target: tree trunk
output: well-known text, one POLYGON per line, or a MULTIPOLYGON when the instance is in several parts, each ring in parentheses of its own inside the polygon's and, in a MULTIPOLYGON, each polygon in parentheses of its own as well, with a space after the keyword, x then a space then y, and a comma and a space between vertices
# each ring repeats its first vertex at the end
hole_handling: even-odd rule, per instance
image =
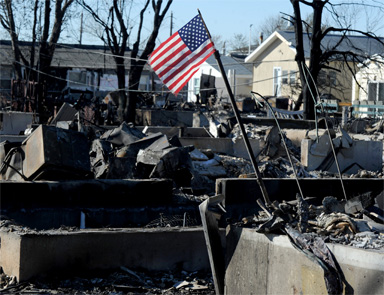
POLYGON ((306 97, 305 101, 307 102, 306 109, 306 119, 315 119, 315 101, 319 101, 318 100, 316 89, 317 80, 321 67, 321 57, 322 53, 321 46, 322 34, 321 23, 323 8, 326 3, 321 0, 313 0, 313 24, 311 45, 310 60, 309 71, 312 77, 308 77, 310 82, 305 93, 306 97))
POLYGON ((16 33, 16 28, 14 20, 13 12, 12 7, 12 1, 10 0, 6 0, 5 3, 8 16, 9 24, 9 31, 11 38, 11 42, 15 60, 13 63, 15 72, 16 79, 21 80, 22 78, 21 65, 20 60, 20 50, 19 46, 18 37, 16 33))
POLYGON ((119 56, 119 57, 115 56, 117 74, 118 84, 119 93, 118 106, 117 113, 119 122, 121 123, 126 120, 124 112, 127 102, 125 78, 126 75, 125 72, 124 58, 119 56))
POLYGON ((293 6, 295 19, 294 20, 295 33, 296 45, 296 53, 295 60, 297 63, 299 71, 301 85, 302 87, 302 91, 295 105, 295 110, 299 110, 304 100, 305 102, 304 95, 304 89, 306 84, 304 78, 303 67, 305 63, 305 59, 303 43, 303 31, 301 15, 299 0, 291 0, 292 6, 293 6))
POLYGON ((295 110, 299 109, 303 102, 304 119, 311 120, 315 119, 315 102, 318 99, 316 89, 317 80, 321 67, 321 57, 322 53, 321 46, 322 34, 321 25, 322 13, 325 2, 321 0, 314 0, 311 4, 313 11, 313 25, 311 39, 311 47, 309 65, 309 74, 305 67, 305 62, 303 38, 303 30, 300 7, 300 0, 291 0, 292 5, 294 10, 295 20, 296 48, 296 60, 299 69, 302 88, 302 92, 296 105, 295 110))
POLYGON ((142 61, 137 62, 137 61, 132 60, 131 63, 131 69, 129 75, 129 89, 127 103, 125 111, 125 115, 127 122, 130 122, 135 123, 136 109, 137 98, 140 81, 140 78, 143 70, 144 64, 142 61))

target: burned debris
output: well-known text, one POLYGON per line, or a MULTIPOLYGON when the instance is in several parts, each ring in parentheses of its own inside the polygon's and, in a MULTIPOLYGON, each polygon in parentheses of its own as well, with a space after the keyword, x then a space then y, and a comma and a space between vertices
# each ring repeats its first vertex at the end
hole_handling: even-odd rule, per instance
POLYGON ((14 294, 28 294, 32 293, 37 294, 181 294, 215 294, 211 277, 209 273, 204 271, 188 272, 184 271, 178 272, 167 271, 159 272, 133 271, 123 265, 120 269, 101 272, 95 272, 84 274, 79 274, 72 276, 39 278, 28 281, 29 282, 17 283, 16 277, 9 277, 1 271, 0 278, 0 287, 1 293, 14 294))
MULTIPOLYGON (((254 204, 248 208, 252 215, 238 214, 230 198, 215 203, 218 191, 228 189, 221 179, 234 179, 254 181, 257 176, 243 141, 243 134, 230 109, 221 103, 205 108, 191 104, 182 106, 197 110, 199 122, 206 122, 205 126, 194 128, 182 126, 156 128, 125 123, 115 126, 88 124, 66 105, 53 121, 54 125, 35 125, 28 127, 28 135, 20 142, 5 141, 0 144, 1 176, 3 181, 23 183, 60 182, 76 187, 82 181, 81 192, 58 193, 59 188, 52 184, 49 190, 61 196, 66 194, 65 211, 73 215, 77 225, 64 226, 60 229, 67 234, 78 234, 90 229, 104 228, 108 233, 119 232, 121 227, 143 228, 143 230, 206 227, 204 217, 198 213, 198 205, 212 201, 208 207, 210 222, 218 225, 216 238, 220 240, 223 234, 220 229, 234 227, 251 230, 264 235, 274 234, 287 236, 293 246, 322 268, 327 292, 338 294, 346 282, 329 245, 339 245, 372 251, 384 251, 382 189, 356 193, 347 188, 347 199, 339 193, 313 196, 312 190, 307 187, 291 189, 272 188, 267 182, 267 192, 272 195, 270 204, 259 198, 261 194, 252 188, 245 193, 253 199, 254 204), (124 181, 165 181, 168 183, 155 184, 155 190, 137 190, 131 197, 124 181), (109 207, 108 200, 114 204, 109 207), (276 198, 274 192, 281 196, 276 198)), ((267 181, 297 180, 300 186, 303 180, 383 180, 382 125, 367 123, 361 133, 352 133, 350 127, 335 125, 330 129, 309 127, 304 129, 278 128, 269 122, 261 124, 246 114, 245 133, 252 146, 261 178, 267 181), (330 143, 330 139, 338 158, 341 174, 336 168, 330 143)), ((218 281, 214 273, 201 276, 182 268, 173 273, 159 272, 149 274, 144 270, 126 265, 126 268, 90 277, 77 276, 65 279, 37 279, 18 282, 16 276, 1 275, 1 285, 3 292, 49 292, 53 290, 63 292, 121 294, 130 292, 164 294, 213 294, 218 281)), ((2 216, 1 232, 44 235, 44 230, 35 230, 12 225, 11 218, 35 214, 57 215, 40 208, 29 207, 30 201, 23 199, 21 213, 17 212, 13 204, 2 209, 9 217, 2 216)), ((63 206, 51 200, 42 206, 63 206)), ((241 200, 243 194, 240 189, 235 197, 241 200)), ((149 182, 139 185, 150 187, 149 182)), ((169 102, 168 111, 173 108, 169 102)), ((235 206, 249 206, 240 203, 235 206)))

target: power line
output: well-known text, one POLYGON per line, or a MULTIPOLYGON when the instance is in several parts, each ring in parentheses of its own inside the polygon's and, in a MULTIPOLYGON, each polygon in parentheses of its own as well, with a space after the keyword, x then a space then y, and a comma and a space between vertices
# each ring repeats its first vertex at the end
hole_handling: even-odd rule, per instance
MULTIPOLYGON (((28 68, 31 70, 44 75, 52 78, 58 80, 87 87, 99 87, 95 85, 91 85, 68 79, 65 79, 60 77, 45 73, 41 71, 25 65, 22 63, 15 60, 14 61, 14 62, 20 64, 26 68, 28 68)), ((124 90, 130 92, 156 93, 170 93, 169 89, 168 91, 161 90, 157 91, 139 90, 135 90, 129 89, 129 87, 133 87, 132 86, 128 86, 128 88, 118 89, 118 88, 113 91, 117 91, 124 90)), ((271 77, 269 78, 263 79, 261 80, 244 83, 234 84, 233 86, 237 87, 238 86, 245 86, 259 83, 271 80, 272 80, 276 77, 271 77)), ((215 89, 220 90, 226 88, 224 87, 218 87, 220 88, 216 88, 204 89, 205 90, 211 90, 215 89)), ((188 90, 186 91, 180 91, 183 93, 193 92, 195 90, 188 90)), ((0 52, 3 56, 5 56, 4 52, 0 52)), ((234 64, 226 64, 227 66, 230 65, 236 65, 234 64)), ((283 75, 282 74, 277 77, 283 77, 283 75)), ((296 74, 299 71, 295 71, 296 74)), ((291 60, 285 60, 288 61, 293 61, 291 60)), ((267 62, 271 62, 273 61, 269 61, 267 62)))

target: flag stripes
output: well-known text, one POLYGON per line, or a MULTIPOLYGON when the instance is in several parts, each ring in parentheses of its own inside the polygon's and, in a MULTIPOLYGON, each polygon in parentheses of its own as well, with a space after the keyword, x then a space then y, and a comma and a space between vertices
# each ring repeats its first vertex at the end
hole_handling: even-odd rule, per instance
POLYGON ((197 16, 180 30, 175 33, 158 47, 154 50, 149 59, 149 63, 162 82, 168 87, 171 92, 177 95, 183 87, 198 70, 201 65, 215 50, 213 44, 203 28, 202 22, 199 16, 197 16))

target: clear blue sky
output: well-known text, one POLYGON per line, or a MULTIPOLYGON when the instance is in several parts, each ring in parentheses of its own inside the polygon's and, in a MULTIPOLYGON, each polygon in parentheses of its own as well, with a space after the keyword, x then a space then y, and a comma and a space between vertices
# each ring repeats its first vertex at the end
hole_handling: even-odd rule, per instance
MULTIPOLYGON (((279 15, 281 12, 292 15, 293 11, 290 0, 174 0, 170 9, 173 13, 174 19, 173 31, 178 30, 198 13, 196 9, 200 10, 209 30, 212 35, 221 35, 223 39, 230 39, 235 34, 241 33, 248 37, 250 30, 250 26, 252 23, 251 32, 253 37, 258 36, 260 27, 269 17, 279 15)), ((374 13, 370 11, 366 13, 362 7, 358 7, 359 14, 352 18, 352 21, 356 27, 362 30, 366 31, 366 14, 372 16, 380 13, 377 9, 374 13)), ((163 23, 159 40, 163 41, 169 36, 170 26, 170 12, 165 22, 163 23)), ((301 4, 302 16, 304 18, 312 12, 310 7, 301 4)), ((348 0, 331 0, 331 2, 336 4, 341 2, 348 3, 357 3, 362 0, 356 0, 352 1, 348 0)), ((333 22, 326 9, 323 15, 328 22, 333 22)), ((375 0, 363 0, 367 4, 369 3, 374 4, 375 0)), ((381 17, 377 17, 381 22, 384 17, 384 12, 381 11, 381 17)), ((384 27, 381 25, 380 35, 384 35, 384 27)), ((350 9, 347 7, 343 7, 343 11, 350 9)), ((350 10, 351 15, 357 11, 350 10)))
MULTIPOLYGON (((290 0, 174 0, 168 13, 161 27, 159 36, 158 43, 165 41, 170 36, 170 20, 171 11, 173 14, 173 32, 179 29, 195 16, 198 12, 199 8, 211 34, 221 36, 223 40, 229 40, 236 34, 242 34, 249 38, 250 31, 253 39, 258 37, 260 32, 260 26, 270 17, 281 15, 280 13, 292 14, 293 10, 290 0)), ((353 10, 350 6, 342 6, 342 12, 348 11, 348 15, 353 17, 350 20, 357 29, 367 31, 367 19, 372 20, 376 24, 374 32, 380 36, 384 36, 384 0, 331 0, 332 3, 337 4, 341 2, 346 3, 364 3, 366 8, 359 6, 353 10), (381 5, 383 9, 370 9, 370 5, 381 5)), ((76 43, 79 38, 80 21, 78 17, 70 21, 72 22, 67 26, 72 29, 71 32, 62 32, 59 42, 64 43, 76 43)), ((147 37, 152 27, 152 18, 151 7, 148 7, 146 14, 142 38, 147 37)), ((138 12, 143 6, 144 0, 133 0, 134 5, 132 9, 131 16, 132 20, 137 20, 138 12)), ((86 33, 83 34, 83 44, 101 44, 101 41, 96 37, 86 33)), ((311 8, 305 5, 301 4, 303 19, 311 13, 311 8)), ((85 24, 91 32, 96 28, 88 17, 85 24)), ((0 26, 0 39, 9 39, 9 35, 0 26)), ((333 23, 329 12, 325 9, 323 18, 329 23, 333 23)), ((89 0, 89 3, 96 3, 96 0, 89 0)), ((137 32, 134 27, 133 32, 137 32)), ((131 37, 131 42, 135 39, 131 37)))
MULTIPOLYGON (((243 34, 248 37, 250 30, 250 26, 252 23, 251 32, 253 37, 259 35, 258 29, 265 21, 268 17, 277 15, 281 12, 292 14, 292 7, 289 0, 174 0, 170 9, 173 13, 174 25, 173 24, 174 31, 178 30, 198 13, 197 9, 199 9, 206 23, 211 35, 220 35, 224 39, 229 39, 235 34, 243 34)), ((163 41, 169 36, 170 26, 170 17, 166 21, 162 26, 161 34, 158 38, 163 41)), ((309 13, 309 9, 306 9, 307 13, 305 15, 309 13)))

